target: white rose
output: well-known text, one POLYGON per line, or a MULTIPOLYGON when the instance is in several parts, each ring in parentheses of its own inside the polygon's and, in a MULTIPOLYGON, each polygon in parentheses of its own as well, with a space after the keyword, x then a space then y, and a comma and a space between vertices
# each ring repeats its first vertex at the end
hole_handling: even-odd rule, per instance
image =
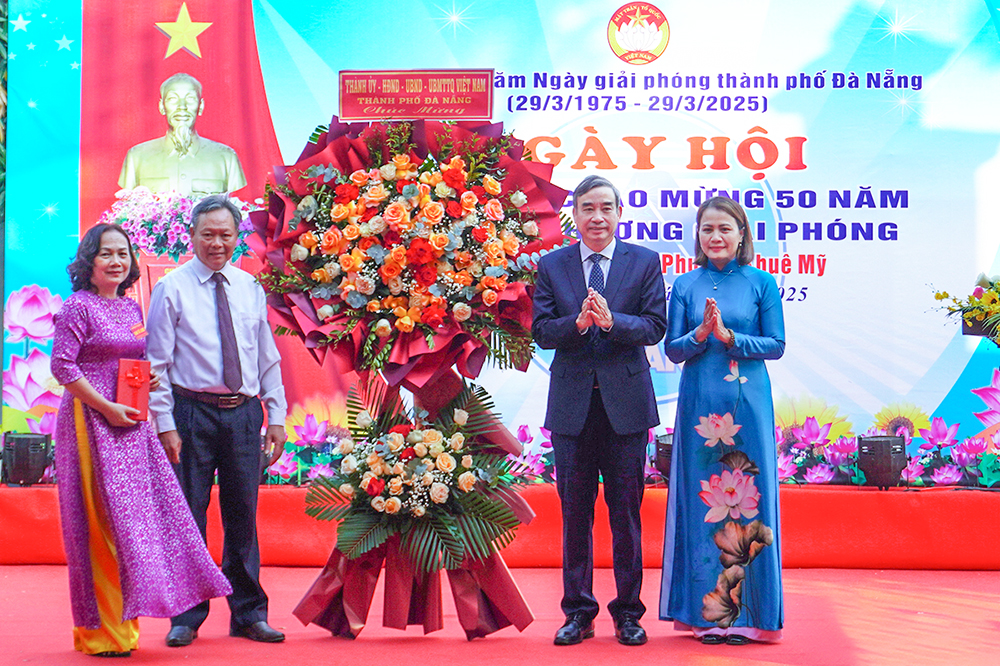
POLYGON ((376 323, 374 327, 374 331, 377 337, 382 338, 386 338, 392 334, 392 325, 387 319, 381 318, 376 323))
POLYGON ((522 191, 518 190, 511 194, 510 199, 511 204, 517 208, 520 208, 526 204, 528 200, 526 195, 522 191))
POLYGON ((423 441, 423 432, 415 429, 410 431, 406 438, 406 441, 412 444, 419 443, 423 441))
POLYGON ((430 495, 432 502, 439 504, 445 503, 448 499, 450 492, 448 487, 441 483, 436 482, 431 484, 430 495))
POLYGON ((462 426, 466 425, 468 418, 468 414, 465 410, 459 409, 454 409, 453 420, 457 425, 462 426))
POLYGON ((380 175, 383 180, 394 180, 396 176, 396 168, 394 164, 387 164, 382 166, 379 170, 380 175))
POLYGON ((384 512, 385 508, 386 500, 381 496, 376 496, 371 500, 370 504, 375 511, 380 512, 384 512))
POLYGON ((346 455, 341 461, 340 470, 342 474, 347 475, 354 473, 357 469, 358 465, 357 459, 352 455, 346 455))
POLYGON ((524 223, 521 228, 523 233, 528 236, 537 236, 539 233, 539 229, 536 222, 529 220, 524 223))
POLYGON ((352 453, 354 450, 354 442, 349 438, 344 438, 339 441, 338 448, 338 452, 342 455, 346 455, 352 453))
POLYGON ((343 494, 349 498, 352 498, 355 492, 355 488, 349 483, 344 483, 339 487, 339 491, 343 494))
POLYGON ((367 428, 373 424, 373 419, 367 410, 363 410, 357 415, 356 419, 356 423, 357 427, 362 428, 367 428))
POLYGON ((342 273, 342 269, 340 265, 337 261, 331 261, 324 265, 324 267, 331 278, 337 277, 342 273))
POLYGON ((367 222, 373 235, 380 234, 386 230, 387 226, 384 220, 381 216, 376 216, 367 222))
POLYGON ((371 225, 367 222, 361 224, 359 228, 360 230, 360 235, 363 237, 368 237, 374 234, 372 230, 371 225))
POLYGON ((401 450, 405 444, 405 440, 401 433, 397 432, 391 432, 387 435, 386 440, 390 450, 395 453, 401 450))
POLYGON ((320 307, 317 311, 317 316, 321 322, 334 315, 334 308, 330 305, 325 305, 320 307))
POLYGON ((435 193, 438 198, 453 198, 457 192, 443 181, 438 183, 435 187, 435 193))
POLYGON ((305 247, 297 243, 292 246, 290 253, 290 260, 294 262, 300 262, 305 260, 309 255, 309 250, 305 247))
POLYGON ((436 443, 429 447, 428 452, 433 458, 437 458, 443 454, 444 450, 444 446, 440 443, 436 443))

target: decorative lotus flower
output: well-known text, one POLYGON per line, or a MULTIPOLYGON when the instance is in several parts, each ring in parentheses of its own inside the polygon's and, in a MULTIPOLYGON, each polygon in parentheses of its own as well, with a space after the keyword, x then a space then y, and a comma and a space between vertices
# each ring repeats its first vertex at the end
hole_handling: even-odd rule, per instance
POLYGON ((33 349, 26 359, 12 354, 9 369, 3 372, 3 400, 8 406, 21 411, 27 411, 36 406, 43 404, 58 409, 64 389, 56 382, 51 373, 49 355, 37 349, 33 349))
POLYGON ((918 480, 925 472, 925 467, 920 462, 920 458, 911 458, 907 466, 901 471, 901 478, 909 483, 912 483, 918 480))
POLYGON ((968 468, 978 466, 981 457, 988 449, 988 441, 984 438, 975 437, 967 439, 960 443, 954 445, 951 452, 952 460, 956 466, 968 468))
POLYGON ((721 475, 714 475, 707 481, 701 480, 702 491, 698 495, 710 508, 705 517, 704 522, 719 522, 728 516, 735 520, 741 517, 754 518, 759 512, 757 508, 761 492, 756 488, 754 477, 737 470, 724 470, 721 475))
POLYGON ((315 479, 320 476, 333 477, 338 473, 328 464, 319 464, 314 466, 307 472, 307 478, 311 480, 315 479))
POLYGON ((930 429, 921 429, 920 434, 926 440, 919 448, 926 450, 932 449, 935 445, 944 448, 952 445, 957 441, 955 436, 960 424, 954 424, 949 428, 942 417, 934 417, 930 429))
POLYGON ((934 471, 931 476, 931 480, 938 485, 952 485, 957 483, 962 480, 963 473, 961 468, 951 464, 946 464, 934 471))
POLYGON ((299 446, 311 446, 315 447, 326 443, 327 435, 328 421, 318 422, 313 414, 308 414, 302 426, 297 425, 293 426, 294 432, 299 439, 294 443, 299 446))
POLYGON ((778 456, 778 472, 779 482, 793 477, 797 473, 798 468, 795 462, 795 458, 790 454, 782 454, 778 456))
POLYGON ((727 413, 721 416, 715 414, 711 414, 707 417, 699 417, 699 425, 695 426, 696 432, 706 439, 705 446, 713 446, 721 440, 723 443, 731 446, 735 444, 733 438, 743 426, 734 424, 734 420, 731 413, 727 413))
POLYGON ((29 418, 25 420, 31 433, 38 434, 44 434, 55 435, 57 416, 55 412, 48 412, 43 414, 40 420, 29 418))
POLYGON ((746 565, 753 561, 764 547, 772 544, 774 535, 772 529, 758 519, 746 525, 731 521, 727 522, 722 529, 715 533, 713 538, 721 553, 719 559, 723 566, 728 568, 734 565, 746 565))
POLYGON ((830 443, 825 447, 824 452, 827 462, 834 467, 847 466, 856 455, 858 450, 857 439, 853 437, 849 438, 845 437, 839 439, 835 442, 830 443))
POLYGON ((1000 369, 994 369, 993 371, 991 384, 986 387, 972 389, 972 392, 984 401, 989 409, 983 412, 974 413, 977 418, 987 427, 1000 424, 1000 369))
POLYGON ((729 364, 729 373, 723 379, 728 382, 739 381, 740 384, 748 382, 748 378, 740 375, 739 372, 738 362, 735 360, 731 360, 729 364))
POLYGON ((802 428, 793 428, 792 432, 799 441, 798 448, 823 447, 829 442, 828 435, 833 423, 827 423, 820 427, 816 418, 811 416, 806 418, 802 428))
POLYGON ((59 311, 63 302, 61 296, 51 294, 48 289, 32 284, 11 293, 7 301, 4 314, 4 325, 11 335, 6 341, 15 343, 28 339, 38 342, 50 339, 54 334, 53 315, 59 311))
POLYGON ((277 461, 267 469, 268 473, 273 475, 288 476, 295 473, 298 469, 298 464, 294 457, 294 453, 286 450, 281 455, 277 461))
POLYGON ((830 465, 824 464, 818 464, 808 468, 804 474, 804 479, 807 483, 822 484, 831 482, 835 475, 835 468, 830 465))

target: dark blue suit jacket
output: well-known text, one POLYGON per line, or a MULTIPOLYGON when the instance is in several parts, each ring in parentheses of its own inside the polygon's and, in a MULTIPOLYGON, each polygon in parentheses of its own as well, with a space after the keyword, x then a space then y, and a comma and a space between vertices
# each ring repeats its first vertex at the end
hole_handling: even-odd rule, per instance
POLYGON ((595 327, 582 336, 574 324, 588 291, 579 246, 575 244, 543 256, 538 264, 532 331, 536 343, 542 348, 557 350, 550 369, 550 381, 545 428, 564 435, 577 436, 583 431, 595 384, 600 386, 603 403, 611 425, 617 434, 637 433, 657 425, 659 421, 645 346, 658 344, 666 330, 666 299, 658 255, 650 250, 617 240, 604 293, 614 320, 613 328, 607 333, 595 327))

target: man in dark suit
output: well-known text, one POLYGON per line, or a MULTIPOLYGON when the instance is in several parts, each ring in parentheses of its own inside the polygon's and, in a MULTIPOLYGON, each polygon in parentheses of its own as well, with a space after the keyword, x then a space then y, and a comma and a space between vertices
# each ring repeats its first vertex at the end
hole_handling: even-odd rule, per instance
POLYGON ((622 209, 619 191, 606 179, 590 175, 574 191, 573 217, 582 242, 548 254, 539 260, 532 329, 535 341, 543 348, 556 350, 552 364, 545 426, 551 433, 563 522, 563 596, 561 607, 567 619, 555 636, 555 645, 572 645, 594 636, 593 621, 600 609, 592 591, 593 565, 592 526, 599 476, 603 481, 613 539, 613 562, 618 596, 608 605, 620 644, 644 645, 647 636, 638 621, 646 610, 640 599, 642 573, 640 514, 648 430, 659 422, 645 346, 658 344, 666 330, 666 298, 657 253, 614 239, 622 209))

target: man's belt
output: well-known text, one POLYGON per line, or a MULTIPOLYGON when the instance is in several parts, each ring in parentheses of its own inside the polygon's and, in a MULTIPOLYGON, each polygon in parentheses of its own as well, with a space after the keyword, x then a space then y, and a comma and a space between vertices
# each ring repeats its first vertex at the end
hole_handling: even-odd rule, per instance
POLYGON ((221 409, 232 409, 240 406, 249 401, 251 397, 244 394, 221 394, 206 392, 193 391, 180 386, 173 385, 173 392, 180 396, 214 406, 221 409))

